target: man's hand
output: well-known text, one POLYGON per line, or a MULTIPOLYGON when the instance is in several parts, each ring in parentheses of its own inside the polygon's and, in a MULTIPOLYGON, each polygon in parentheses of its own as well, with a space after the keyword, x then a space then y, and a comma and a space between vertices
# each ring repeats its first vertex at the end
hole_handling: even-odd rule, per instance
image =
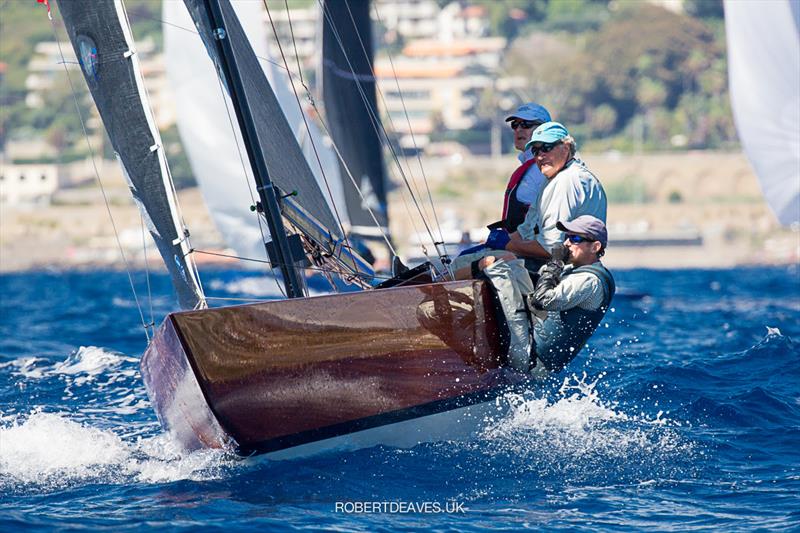
POLYGON ((568 262, 570 254, 570 250, 562 244, 558 244, 553 246, 551 250, 551 254, 552 260, 559 261, 562 265, 568 262))
POLYGON ((490 234, 486 241, 486 246, 491 249, 504 250, 510 239, 508 232, 504 229, 492 229, 490 234))
POLYGON ((543 302, 548 292, 555 288, 560 282, 563 266, 563 262, 552 258, 548 263, 539 270, 540 276, 535 288, 534 292, 528 295, 528 304, 530 308, 543 309, 543 302))

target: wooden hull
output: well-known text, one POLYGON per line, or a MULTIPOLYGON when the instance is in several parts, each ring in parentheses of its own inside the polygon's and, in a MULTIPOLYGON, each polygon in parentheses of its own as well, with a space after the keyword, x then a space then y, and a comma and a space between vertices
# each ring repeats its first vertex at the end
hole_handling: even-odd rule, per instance
POLYGON ((484 282, 474 280, 360 292, 175 313, 168 316, 142 359, 142 375, 162 424, 187 448, 234 446, 239 454, 268 453, 297 448, 316 449, 315 443, 332 442, 339 437, 358 434, 380 434, 376 430, 411 421, 493 400, 512 383, 524 378, 504 368, 504 349, 489 289, 484 282))

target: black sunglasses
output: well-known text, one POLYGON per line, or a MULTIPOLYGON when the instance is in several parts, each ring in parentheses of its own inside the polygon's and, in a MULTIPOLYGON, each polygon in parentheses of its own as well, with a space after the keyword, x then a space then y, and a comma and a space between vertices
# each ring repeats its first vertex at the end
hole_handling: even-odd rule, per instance
POLYGON ((567 235, 566 237, 571 243, 575 244, 579 244, 583 242, 596 242, 595 240, 591 239, 578 235, 567 235))
POLYGON ((520 120, 515 120, 510 121, 510 127, 515 130, 521 127, 525 129, 530 129, 538 126, 542 124, 541 122, 537 122, 520 120))
POLYGON ((558 141, 551 143, 544 143, 537 146, 532 147, 533 154, 546 153, 551 151, 558 146, 564 142, 562 141, 558 141))

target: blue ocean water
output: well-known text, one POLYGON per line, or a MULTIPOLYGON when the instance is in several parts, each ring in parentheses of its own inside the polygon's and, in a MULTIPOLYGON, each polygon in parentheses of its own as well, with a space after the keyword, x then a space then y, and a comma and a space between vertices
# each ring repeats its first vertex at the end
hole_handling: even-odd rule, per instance
MULTIPOLYGON (((273 530, 328 529, 365 531, 428 528, 435 530, 536 529, 582 531, 663 529, 694 530, 786 530, 800 528, 800 268, 792 267, 724 270, 653 271, 639 270, 615 272, 622 293, 588 347, 554 382, 502 399, 509 413, 487 423, 480 437, 470 442, 425 444, 409 449, 376 448, 288 461, 244 461, 214 450, 184 454, 162 432, 149 403, 137 368, 145 344, 143 325, 125 274, 114 272, 47 272, 0 275, 0 531, 20 531, 58 528, 127 530, 158 526, 168 529, 273 530), (386 502, 370 508, 371 512, 356 513, 355 502, 386 502)), ((206 293, 226 297, 265 296, 277 289, 250 273, 229 271, 205 274, 206 293)), ((145 321, 159 321, 174 305, 167 278, 151 277, 152 299, 147 298, 144 273, 134 275, 145 321)))

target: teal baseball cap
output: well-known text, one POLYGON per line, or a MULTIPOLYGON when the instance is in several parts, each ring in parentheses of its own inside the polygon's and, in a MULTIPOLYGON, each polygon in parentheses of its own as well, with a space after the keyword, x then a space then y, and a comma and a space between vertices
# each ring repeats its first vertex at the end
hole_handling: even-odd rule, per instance
POLYGON ((567 130, 561 123, 550 121, 552 122, 547 122, 537 127, 532 134, 531 139, 526 145, 526 149, 530 148, 535 144, 546 144, 553 143, 560 140, 569 135, 567 130))

